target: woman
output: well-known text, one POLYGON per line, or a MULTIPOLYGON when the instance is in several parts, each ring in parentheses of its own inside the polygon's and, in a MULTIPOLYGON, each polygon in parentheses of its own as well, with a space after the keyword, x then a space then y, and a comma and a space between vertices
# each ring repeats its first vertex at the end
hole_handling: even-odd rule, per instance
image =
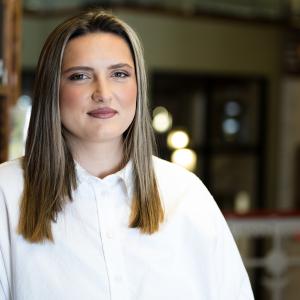
POLYGON ((69 19, 56 28, 48 38, 41 53, 37 69, 32 111, 24 158, 1 164, 0 171, 0 299, 24 300, 58 299, 142 299, 214 300, 253 299, 248 277, 234 242, 225 221, 210 194, 196 176, 177 166, 152 156, 152 134, 147 107, 147 91, 145 70, 141 46, 135 33, 128 25, 111 15, 95 9, 69 19))

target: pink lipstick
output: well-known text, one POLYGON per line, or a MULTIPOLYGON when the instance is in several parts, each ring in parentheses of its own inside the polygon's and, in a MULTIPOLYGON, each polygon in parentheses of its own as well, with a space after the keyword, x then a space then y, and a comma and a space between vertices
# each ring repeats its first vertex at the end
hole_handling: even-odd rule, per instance
POLYGON ((111 108, 107 107, 102 107, 104 108, 101 108, 88 112, 88 115, 93 116, 91 117, 102 119, 108 119, 114 117, 117 113, 117 111, 111 108))

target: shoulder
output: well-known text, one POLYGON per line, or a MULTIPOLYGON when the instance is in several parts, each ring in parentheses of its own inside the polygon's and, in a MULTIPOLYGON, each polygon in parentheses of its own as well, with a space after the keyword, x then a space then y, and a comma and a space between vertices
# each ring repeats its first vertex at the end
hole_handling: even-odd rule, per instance
POLYGON ((17 177, 23 176, 22 162, 22 158, 18 158, 13 160, 5 162, 1 164, 0 165, 0 182, 7 181, 5 180, 11 181, 11 180, 16 178, 17 177))
POLYGON ((197 176, 191 172, 180 166, 176 164, 162 159, 155 156, 153 156, 153 162, 156 175, 156 176, 161 177, 170 176, 172 177, 168 179, 180 180, 180 179, 199 180, 197 176))
POLYGON ((9 191, 13 192, 17 192, 19 190, 18 187, 22 187, 23 185, 23 170, 21 165, 22 161, 22 157, 17 159, 13 160, 0 164, 0 189, 2 193, 6 193, 9 191))
POLYGON ((170 189, 174 190, 178 195, 178 192, 184 192, 188 190, 202 194, 203 192, 206 196, 210 194, 200 179, 193 173, 180 166, 165 160, 159 158, 154 156, 153 159, 154 168, 159 187, 162 189, 170 189))
POLYGON ((189 215, 193 215, 197 214, 202 215, 211 213, 217 209, 215 202, 209 191, 198 177, 193 173, 173 163, 154 157, 153 160, 155 173, 159 190, 167 215, 179 212, 184 212, 189 215))
POLYGON ((165 228, 172 228, 176 227, 176 232, 187 232, 192 235, 195 243, 197 239, 201 244, 204 240, 208 243, 212 242, 214 246, 219 237, 220 232, 227 226, 225 220, 214 199, 208 190, 199 178, 194 174, 172 163, 154 157, 154 167, 161 199, 165 213, 165 228))
POLYGON ((0 175, 4 172, 9 172, 18 170, 22 170, 22 157, 18 158, 4 162, 0 164, 0 175))
POLYGON ((12 232, 17 225, 19 213, 19 205, 23 190, 23 172, 21 163, 23 159, 17 159, 0 164, 0 220, 1 222, 0 226, 9 226, 8 230, 12 232))

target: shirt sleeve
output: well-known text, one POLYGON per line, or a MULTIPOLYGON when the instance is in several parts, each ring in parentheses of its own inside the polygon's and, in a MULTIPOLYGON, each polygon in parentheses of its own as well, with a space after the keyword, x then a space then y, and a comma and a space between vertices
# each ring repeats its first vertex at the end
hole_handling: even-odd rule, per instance
POLYGON ((5 197, 3 192, 0 186, 0 299, 7 300, 12 299, 9 286, 10 274, 11 273, 10 268, 10 242, 9 225, 9 221, 7 207, 5 201, 5 197))
POLYGON ((225 219, 213 199, 212 199, 215 210, 215 217, 217 225, 217 239, 214 257, 215 257, 215 265, 217 277, 217 281, 220 293, 221 293, 217 299, 254 300, 254 298, 250 283, 249 278, 238 249, 225 219))
POLYGON ((242 282, 239 293, 238 300, 254 300, 254 298, 250 284, 248 277, 245 277, 243 281, 242 282))

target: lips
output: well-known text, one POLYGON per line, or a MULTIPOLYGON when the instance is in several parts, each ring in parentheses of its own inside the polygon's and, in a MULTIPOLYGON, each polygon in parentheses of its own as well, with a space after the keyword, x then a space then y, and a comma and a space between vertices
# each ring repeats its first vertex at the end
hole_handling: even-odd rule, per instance
POLYGON ((108 107, 103 107, 105 108, 101 108, 88 112, 88 116, 89 115, 92 117, 102 119, 108 119, 114 117, 117 113, 117 111, 113 109, 108 107))

